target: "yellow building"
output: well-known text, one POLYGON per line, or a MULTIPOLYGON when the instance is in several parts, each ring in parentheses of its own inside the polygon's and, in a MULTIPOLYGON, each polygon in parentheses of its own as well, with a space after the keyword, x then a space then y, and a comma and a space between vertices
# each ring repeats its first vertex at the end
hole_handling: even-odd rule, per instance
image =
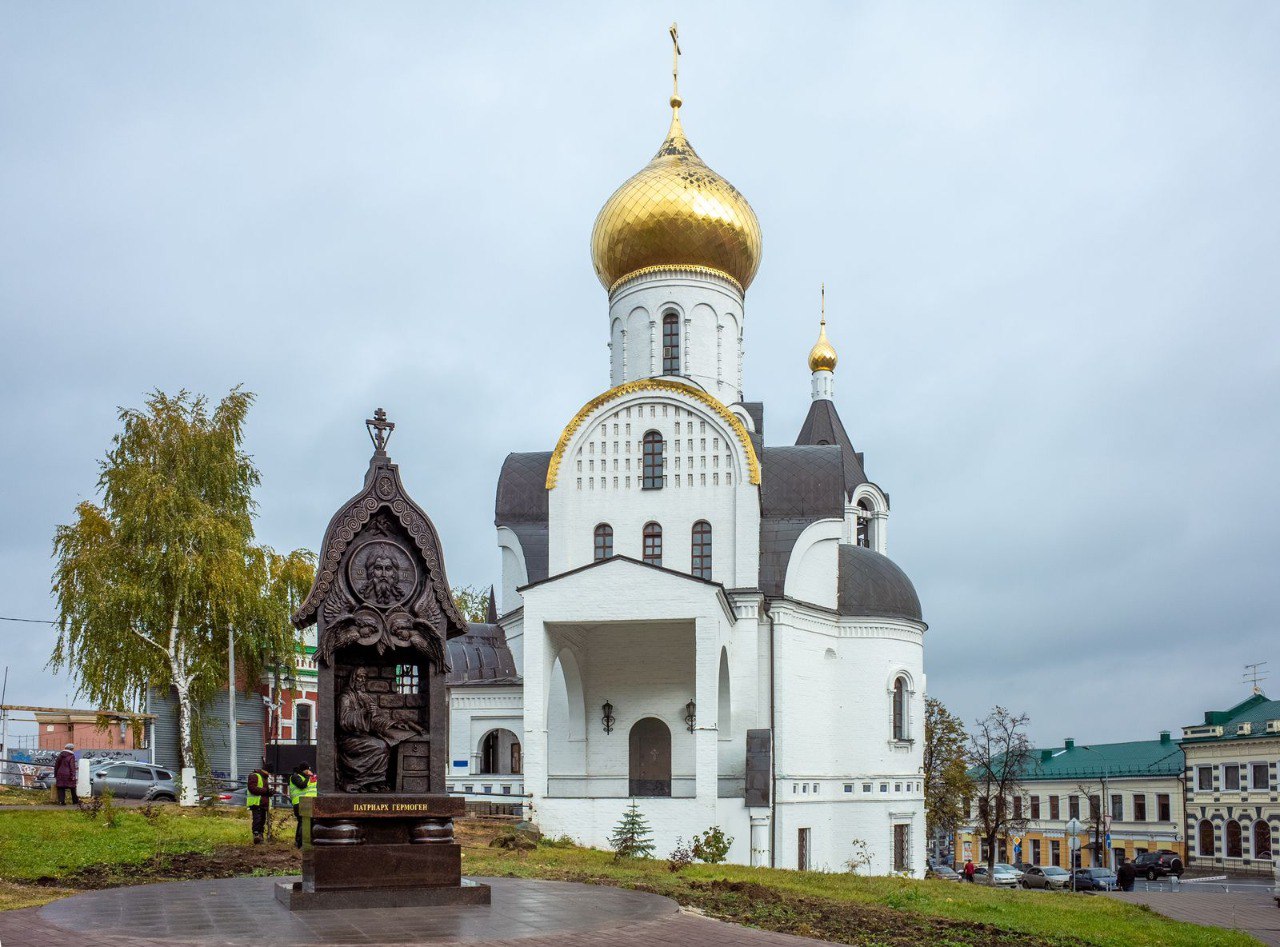
MULTIPOLYGON (((1144 852, 1165 850, 1177 853, 1186 862, 1182 750, 1166 730, 1158 740, 1106 744, 1080 745, 1068 738, 1062 747, 1035 750, 1031 770, 1021 780, 1024 796, 1013 800, 1013 817, 1027 821, 1021 835, 997 840, 996 861, 1072 867, 1067 822, 1076 817, 1083 825, 1078 863, 1080 867, 1106 866, 1114 868, 1144 852)), ((987 857, 975 803, 968 822, 957 833, 956 854, 958 865, 970 858, 982 865, 987 857)))

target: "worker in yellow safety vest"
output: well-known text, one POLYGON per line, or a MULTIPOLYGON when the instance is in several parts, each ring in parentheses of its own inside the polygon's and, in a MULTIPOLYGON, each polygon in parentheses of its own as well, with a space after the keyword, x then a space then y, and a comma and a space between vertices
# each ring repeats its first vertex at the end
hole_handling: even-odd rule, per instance
POLYGON ((262 844, 270 807, 272 790, 270 781, 271 775, 267 769, 264 761, 263 765, 249 774, 246 785, 246 805, 250 811, 254 845, 262 844))
POLYGON ((311 768, 309 763, 304 762, 297 765, 288 782, 289 795, 296 821, 295 838, 295 844, 296 848, 302 848, 302 822, 300 810, 300 800, 309 797, 316 797, 318 793, 318 778, 311 768))

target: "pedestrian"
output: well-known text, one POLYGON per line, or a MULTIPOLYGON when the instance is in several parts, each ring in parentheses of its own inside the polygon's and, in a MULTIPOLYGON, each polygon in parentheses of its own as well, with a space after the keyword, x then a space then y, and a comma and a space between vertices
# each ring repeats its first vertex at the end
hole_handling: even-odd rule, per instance
POLYGON ((263 765, 249 774, 246 786, 246 806, 250 809, 253 840, 253 844, 262 844, 271 803, 271 777, 264 760, 263 765))
POLYGON ((302 762, 296 766, 293 773, 290 777, 288 789, 291 803, 296 822, 295 835, 295 846, 300 849, 303 847, 302 822, 300 801, 304 798, 311 798, 316 796, 318 791, 318 778, 311 768, 309 762, 302 762))
POLYGON ((964 864, 963 871, 964 879, 968 882, 973 883, 975 879, 975 873, 976 869, 974 864, 969 857, 964 864))
POLYGON ((67 743, 57 757, 55 764, 55 782, 58 805, 66 806, 66 796, 69 788, 72 805, 79 805, 77 790, 77 763, 74 751, 75 747, 73 743, 67 743))
POLYGON ((1131 862, 1126 860, 1122 863, 1117 871, 1118 887, 1123 891, 1133 891, 1137 871, 1131 862))

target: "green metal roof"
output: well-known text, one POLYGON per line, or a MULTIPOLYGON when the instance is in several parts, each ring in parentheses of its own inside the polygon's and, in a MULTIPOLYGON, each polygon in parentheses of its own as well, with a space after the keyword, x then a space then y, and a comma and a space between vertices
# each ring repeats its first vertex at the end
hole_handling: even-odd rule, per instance
POLYGON ((1183 772, 1183 758, 1179 745, 1166 735, 1165 739, 1103 744, 1080 745, 1068 740, 1069 745, 1052 748, 1041 748, 1034 751, 1031 770, 1023 777, 1024 781, 1113 778, 1135 776, 1177 776, 1183 772))
POLYGON ((1279 734, 1266 732, 1267 721, 1280 720, 1280 701, 1270 700, 1261 692, 1253 694, 1233 707, 1222 711, 1205 711, 1203 726, 1222 726, 1223 736, 1207 736, 1184 737, 1183 743, 1196 743, 1220 740, 1244 740, 1269 737, 1275 739, 1279 734), (1250 734, 1241 734, 1237 732, 1238 727, 1245 722, 1252 725, 1250 734))

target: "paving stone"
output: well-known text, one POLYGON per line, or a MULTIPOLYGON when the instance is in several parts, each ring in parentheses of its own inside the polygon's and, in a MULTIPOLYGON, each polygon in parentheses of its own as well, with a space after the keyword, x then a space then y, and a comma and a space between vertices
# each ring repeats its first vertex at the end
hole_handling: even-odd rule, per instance
POLYGON ((1110 896, 1135 903, 1145 904, 1154 910, 1173 919, 1198 924, 1245 931, 1265 944, 1280 947, 1280 914, 1269 890, 1261 893, 1134 892, 1118 893, 1110 896))
POLYGON ((290 912, 274 899, 275 878, 239 878, 124 887, 83 893, 37 908, 0 913, 0 943, 5 947, 213 947, 292 947, 420 944, 435 947, 453 943, 502 947, 657 947, 668 945, 711 947, 780 947, 816 943, 811 940, 748 929, 681 913, 673 901, 656 895, 601 886, 517 879, 477 879, 493 886, 492 906, 290 912))

